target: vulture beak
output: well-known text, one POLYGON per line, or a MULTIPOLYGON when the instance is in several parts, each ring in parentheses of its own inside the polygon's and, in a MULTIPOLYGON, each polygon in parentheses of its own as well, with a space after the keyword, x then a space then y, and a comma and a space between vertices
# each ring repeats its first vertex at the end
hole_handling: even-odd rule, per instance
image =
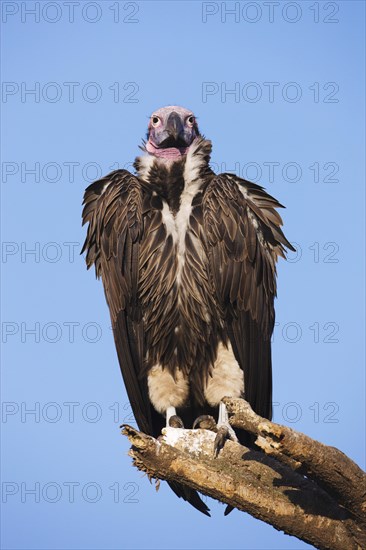
POLYGON ((183 147, 187 147, 189 144, 186 139, 184 126, 178 113, 173 110, 169 115, 165 126, 161 132, 154 132, 154 136, 153 140, 158 148, 183 147))
POLYGON ((169 115, 166 126, 166 130, 169 134, 170 136, 174 138, 174 141, 178 141, 179 137, 184 139, 184 128, 180 118, 178 114, 174 111, 169 115))

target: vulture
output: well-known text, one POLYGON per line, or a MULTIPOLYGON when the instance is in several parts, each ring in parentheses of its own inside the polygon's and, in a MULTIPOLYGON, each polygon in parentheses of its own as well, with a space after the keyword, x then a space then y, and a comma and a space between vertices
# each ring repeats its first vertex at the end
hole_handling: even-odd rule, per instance
MULTIPOLYGON (((230 173, 215 174, 210 167, 211 142, 200 133, 195 115, 181 106, 167 106, 154 111, 149 120, 147 136, 141 147, 143 154, 135 159, 133 173, 123 169, 116 170, 87 187, 84 197, 83 224, 88 224, 84 247, 87 267, 95 266, 96 276, 101 277, 110 314, 119 364, 133 412, 140 430, 155 437, 159 436, 164 425, 181 428, 209 428, 216 432, 214 454, 218 453, 227 437, 243 442, 248 434, 236 434, 229 424, 227 410, 222 400, 225 396, 245 398, 259 415, 271 419, 272 405, 271 337, 274 325, 274 299, 276 295, 276 263, 278 256, 285 257, 286 248, 294 250, 281 231, 282 220, 276 209, 283 206, 260 186, 230 173)), ((209 510, 196 491, 178 483, 169 482, 173 491, 208 516, 209 510)))

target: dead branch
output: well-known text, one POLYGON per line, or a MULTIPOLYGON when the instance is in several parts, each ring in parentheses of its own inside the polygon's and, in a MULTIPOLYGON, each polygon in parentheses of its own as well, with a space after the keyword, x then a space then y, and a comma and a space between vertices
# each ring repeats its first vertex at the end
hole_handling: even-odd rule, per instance
POLYGON ((127 425, 123 425, 123 432, 130 440, 132 447, 129 453, 135 466, 152 478, 180 482, 220 501, 246 512, 276 528, 307 542, 320 549, 339 550, 360 550, 366 548, 365 495, 365 474, 345 455, 335 448, 326 446, 294 430, 271 422, 256 415, 244 400, 225 399, 228 409, 233 415, 230 420, 233 426, 243 428, 257 436, 257 444, 263 451, 250 449, 228 440, 216 459, 213 454, 214 433, 207 430, 188 430, 176 428, 164 428, 162 437, 157 440, 127 425))
POLYGON ((353 461, 342 452, 334 447, 327 446, 305 435, 290 428, 269 421, 255 414, 248 403, 241 399, 233 399, 225 398, 225 403, 228 409, 233 415, 230 419, 230 423, 235 427, 247 430, 257 436, 256 444, 268 454, 279 460, 288 464, 292 463, 292 467, 299 470, 308 477, 314 480, 355 516, 366 526, 366 475, 353 461), (290 458, 291 462, 286 459, 290 458))

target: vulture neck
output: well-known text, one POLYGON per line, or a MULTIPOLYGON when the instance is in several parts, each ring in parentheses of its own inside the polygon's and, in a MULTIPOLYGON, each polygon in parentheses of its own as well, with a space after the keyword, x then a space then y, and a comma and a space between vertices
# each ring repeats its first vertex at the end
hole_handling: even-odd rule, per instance
POLYGON ((193 141, 191 145, 187 149, 187 153, 176 159, 161 158, 149 153, 136 158, 134 165, 138 177, 146 183, 148 188, 162 198, 168 205, 171 212, 175 215, 179 210, 181 203, 182 194, 197 192, 202 185, 205 179, 209 174, 213 174, 209 167, 209 163, 212 146, 210 141, 206 140, 201 136, 193 141))

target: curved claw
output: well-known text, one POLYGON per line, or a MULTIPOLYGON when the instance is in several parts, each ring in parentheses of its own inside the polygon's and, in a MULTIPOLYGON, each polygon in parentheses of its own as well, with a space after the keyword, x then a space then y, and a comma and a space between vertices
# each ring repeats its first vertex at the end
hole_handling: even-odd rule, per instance
POLYGON ((224 512, 224 516, 226 516, 231 513, 232 510, 234 510, 234 507, 231 505, 227 505, 224 512))
POLYGON ((231 427, 231 426, 223 424, 218 428, 214 443, 214 456, 217 457, 220 451, 224 446, 226 440, 229 439, 233 441, 238 441, 238 440, 234 431, 231 427))
POLYGON ((177 415, 171 415, 168 422, 169 427, 178 428, 184 428, 184 425, 182 419, 177 415))
POLYGON ((227 427, 226 426, 222 426, 218 429, 217 434, 214 443, 214 456, 217 457, 220 451, 224 446, 225 442, 229 437, 229 432, 227 427))
POLYGON ((217 432, 217 425, 215 419, 210 415, 202 415, 198 417, 194 421, 193 425, 193 429, 197 429, 197 428, 210 430, 214 432, 217 432))

